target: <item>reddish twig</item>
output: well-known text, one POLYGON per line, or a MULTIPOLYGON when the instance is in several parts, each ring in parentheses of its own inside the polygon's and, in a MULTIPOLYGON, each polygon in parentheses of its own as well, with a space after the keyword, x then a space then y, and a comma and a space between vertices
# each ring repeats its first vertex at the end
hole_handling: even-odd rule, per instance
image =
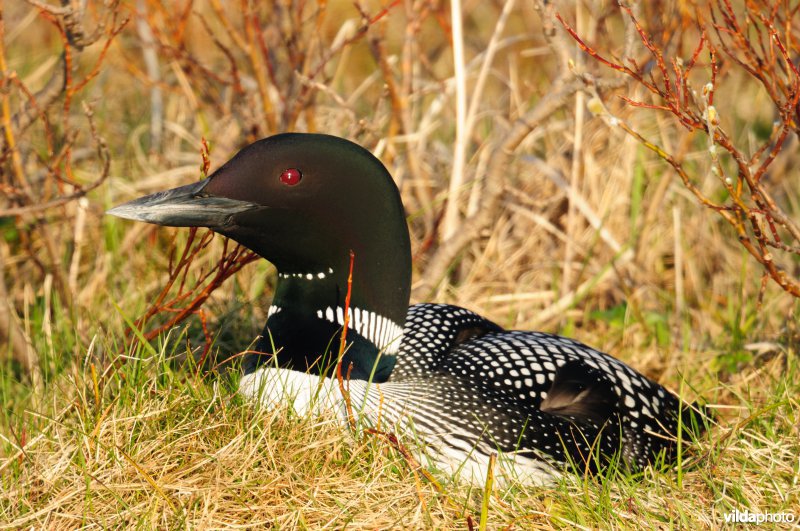
POLYGON ((670 165, 676 172, 684 185, 701 204, 716 211, 734 230, 739 243, 761 264, 766 275, 788 293, 800 298, 800 279, 779 265, 770 248, 800 257, 800 227, 777 204, 763 178, 783 147, 790 132, 799 133, 800 72, 792 60, 798 53, 786 4, 778 3, 765 7, 746 1, 744 8, 746 24, 740 23, 730 0, 716 0, 709 9, 709 24, 698 15, 695 21, 701 34, 686 65, 676 58, 665 58, 663 45, 652 38, 630 7, 620 3, 620 12, 633 26, 659 78, 641 68, 631 57, 613 62, 589 44, 558 14, 558 20, 581 49, 601 65, 626 75, 649 92, 654 102, 638 101, 623 95, 622 100, 631 107, 666 112, 688 131, 707 135, 711 171, 727 194, 726 200, 711 200, 709 194, 700 189, 677 158, 647 139, 626 122, 610 115, 604 116, 609 123, 619 127, 670 165), (723 128, 714 99, 717 83, 721 82, 717 51, 718 47, 748 74, 762 85, 772 100, 780 119, 769 138, 749 156, 723 128), (698 68, 704 49, 708 52, 709 61, 706 67, 711 81, 698 90, 691 87, 690 74, 698 68), (735 169, 735 180, 721 159, 722 154, 727 154, 735 169), (771 230, 765 232, 760 226, 762 219, 771 230), (711 43, 708 34, 716 35, 718 43, 711 43))
MULTIPOLYGON (((345 402, 347 418, 351 429, 355 430, 355 418, 353 413, 349 390, 346 386, 342 373, 342 368, 344 356, 346 349, 346 339, 350 318, 350 306, 352 290, 352 284, 354 260, 354 252, 350 249, 350 260, 344 311, 344 320, 343 327, 340 338, 336 370, 336 376, 339 388, 345 402)), ((352 370, 352 363, 348 369, 347 381, 349 382, 350 371, 352 370)))

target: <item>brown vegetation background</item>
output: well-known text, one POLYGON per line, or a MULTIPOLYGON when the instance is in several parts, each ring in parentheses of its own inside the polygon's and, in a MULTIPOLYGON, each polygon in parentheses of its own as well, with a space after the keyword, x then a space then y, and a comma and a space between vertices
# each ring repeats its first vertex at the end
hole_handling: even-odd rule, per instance
MULTIPOLYGON (((734 306, 740 324, 763 303, 759 317, 775 335, 792 324, 790 299, 779 292, 797 293, 796 198, 786 169, 793 166, 797 99, 797 73, 790 60, 794 38, 791 13, 765 5, 734 9, 724 1, 703 7, 677 3, 674 10, 525 3, 464 3, 462 28, 454 28, 448 4, 436 2, 336 3, 161 2, 141 0, 127 3, 4 4, 3 185, 3 263, 5 328, 15 329, 28 295, 51 290, 85 339, 97 320, 96 292, 111 272, 108 255, 89 243, 102 240, 102 211, 112 202, 197 179, 202 138, 211 142, 211 170, 248 142, 280 131, 320 131, 352 138, 375 152, 387 165, 402 189, 415 242, 415 300, 440 299, 468 305, 511 327, 578 327, 599 311, 622 314, 626 333, 614 340, 701 346, 730 331, 710 314, 734 306)), ((130 227, 117 253, 130 253, 138 240, 165 237, 153 227, 130 227)), ((30 370, 37 355, 19 345, 20 333, 11 335, 16 358, 30 370)))

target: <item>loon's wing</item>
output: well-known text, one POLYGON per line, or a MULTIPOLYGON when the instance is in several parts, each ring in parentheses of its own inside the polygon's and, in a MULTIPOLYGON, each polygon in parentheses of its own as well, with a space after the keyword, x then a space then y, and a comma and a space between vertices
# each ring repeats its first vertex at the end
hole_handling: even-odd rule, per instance
POLYGON ((389 381, 397 382, 416 376, 448 375, 458 380, 460 387, 473 389, 498 408, 522 418, 543 415, 564 419, 588 433, 601 429, 605 438, 622 438, 623 459, 643 465, 652 460, 652 456, 664 450, 673 451, 681 405, 679 400, 667 390, 611 356, 571 339, 539 332, 507 331, 467 310, 451 305, 423 304, 413 306, 409 311, 397 365, 389 381), (479 330, 461 342, 456 341, 461 330, 479 330))
POLYGON ((539 406, 541 411, 566 418, 584 421, 592 421, 599 425, 605 424, 618 410, 619 397, 614 392, 612 383, 600 371, 580 362, 571 360, 558 368, 550 388, 539 406))

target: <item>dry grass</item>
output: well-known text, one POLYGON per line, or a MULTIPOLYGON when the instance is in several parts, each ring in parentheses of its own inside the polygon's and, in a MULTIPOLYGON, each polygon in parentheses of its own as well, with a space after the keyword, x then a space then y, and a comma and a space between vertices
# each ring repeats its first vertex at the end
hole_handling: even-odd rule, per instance
POLYGON ((114 402, 106 408, 79 409, 51 426, 43 439, 30 446, 13 488, 5 489, 3 519, 12 528, 31 525, 59 528, 77 526, 168 528, 183 527, 274 526, 290 528, 348 524, 357 527, 388 527, 401 522, 414 527, 443 522, 443 511, 434 505, 430 511, 421 512, 413 483, 396 458, 377 459, 367 444, 355 444, 344 436, 336 424, 289 418, 285 411, 263 412, 244 405, 228 403, 228 398, 212 393, 210 386, 189 389, 193 382, 175 382, 182 390, 156 390, 132 398, 126 408, 114 402))
MULTIPOLYGON (((251 527, 310 528, 465 527, 468 513, 477 521, 481 492, 466 486, 444 482, 444 495, 428 484, 418 484, 404 459, 376 438, 353 439, 329 419, 297 418, 286 410, 265 411, 240 402, 226 384, 185 379, 182 371, 174 372, 163 351, 131 361, 110 380, 100 401, 95 403, 91 374, 77 373, 61 380, 60 397, 51 406, 70 404, 68 411, 48 419, 41 435, 27 444, 24 454, 3 463, 3 495, 0 501, 0 528, 39 527, 57 528, 72 527, 251 527)), ((715 429, 709 439, 698 442, 680 472, 647 470, 639 477, 620 475, 593 478, 567 477, 561 484, 548 488, 505 487, 496 490, 490 504, 489 527, 570 528, 574 526, 639 528, 665 526, 715 529, 733 507, 796 513, 800 412, 796 390, 785 386, 784 376, 798 378, 797 362, 778 355, 749 376, 749 382, 732 382, 724 393, 740 404, 766 404, 766 408, 747 407, 715 429)))
MULTIPOLYGON (((199 176, 201 136, 209 139, 214 169, 246 142, 281 130, 314 130, 353 138, 378 154, 400 184, 409 215, 414 253, 414 302, 433 299, 467 306, 510 328, 537 328, 566 334, 610 352, 671 389, 718 406, 718 426, 692 449, 681 469, 593 478, 569 477, 553 488, 497 488, 489 504, 488 527, 559 528, 719 528, 731 509, 800 514, 797 302, 770 283, 759 308, 760 266, 740 248, 731 229, 689 195, 672 172, 633 139, 582 110, 586 100, 570 67, 595 71, 561 30, 551 35, 552 18, 518 2, 500 29, 501 5, 463 2, 467 113, 459 112, 449 30, 447 5, 417 1, 362 5, 367 20, 348 3, 332 3, 321 17, 311 3, 299 18, 292 9, 256 9, 275 72, 265 71, 256 36, 235 12, 222 19, 211 0, 197 3, 185 26, 159 1, 149 0, 118 8, 133 19, 110 48, 97 77, 74 98, 92 105, 96 127, 112 155, 110 175, 81 208, 75 200, 51 209, 1 218, 0 268, 11 305, 37 354, 41 383, 28 383, 19 364, 8 362, 0 372, 0 527, 345 527, 465 528, 468 513, 479 522, 482 492, 443 479, 445 495, 416 478, 401 456, 378 440, 356 440, 327 421, 293 418, 289 411, 258 411, 234 396, 235 376, 195 378, 190 354, 202 347, 203 335, 197 319, 151 346, 130 346, 125 330, 147 307, 164 282, 171 248, 180 249, 186 234, 102 217, 107 206, 140 194, 188 182, 199 176), (448 218, 463 246, 441 240, 457 140, 467 145, 460 198, 448 218), (161 48, 148 52, 147 27, 161 48)), ((204 308, 221 359, 245 349, 262 327, 275 275, 271 265, 251 264, 211 295, 204 308)), ((3 4, 8 65, 34 94, 54 71, 61 45, 57 32, 29 4, 3 4)), ((704 140, 686 135, 662 114, 623 107, 608 88, 610 110, 682 158, 707 194, 718 194, 704 140)), ((716 100, 728 128, 744 145, 774 120, 758 87, 733 72, 721 81, 716 100)), ((52 176, 66 167, 45 151, 46 126, 37 121, 18 138, 24 174, 66 195, 71 185, 52 176)), ((90 184, 100 168, 80 105, 65 117, 58 102, 49 111, 50 123, 70 122, 79 132, 67 176, 90 184)), ((557 5, 586 37, 620 54, 619 16, 602 17, 606 7, 557 5)), ((768 181, 774 195, 797 220, 800 207, 790 169, 797 166, 796 148, 781 151, 768 181)), ((215 265, 221 247, 218 238, 193 264, 192 276, 215 265)), ((99 42, 78 55, 78 74, 89 72, 103 49, 99 42)), ((87 25, 103 7, 91 1, 87 25)), ((10 103, 19 107, 24 98, 11 91, 10 103)), ((648 23, 660 25, 659 13, 648 13, 648 23)))

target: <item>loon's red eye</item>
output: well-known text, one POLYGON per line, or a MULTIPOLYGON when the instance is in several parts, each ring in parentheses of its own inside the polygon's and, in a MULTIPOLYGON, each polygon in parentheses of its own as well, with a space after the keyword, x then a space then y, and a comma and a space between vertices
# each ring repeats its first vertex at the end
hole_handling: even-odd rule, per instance
POLYGON ((280 179, 282 183, 289 186, 293 186, 299 183, 302 178, 302 174, 299 169, 294 168, 290 168, 283 171, 280 176, 280 179))

